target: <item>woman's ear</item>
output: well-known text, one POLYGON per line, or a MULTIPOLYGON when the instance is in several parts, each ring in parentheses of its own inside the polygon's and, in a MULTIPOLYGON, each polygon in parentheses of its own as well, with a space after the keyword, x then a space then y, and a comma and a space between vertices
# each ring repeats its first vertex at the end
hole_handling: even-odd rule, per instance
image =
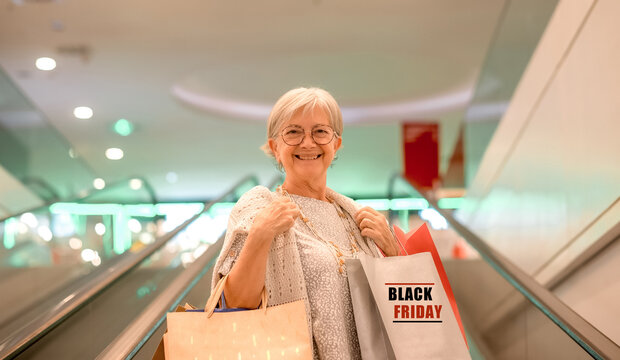
POLYGON ((268 140, 268 145, 274 156, 277 162, 279 163, 278 155, 277 150, 277 143, 274 139, 270 138, 268 140))
POLYGON ((336 140, 334 147, 334 152, 336 152, 341 148, 342 144, 342 139, 339 135, 338 137, 337 135, 336 140))

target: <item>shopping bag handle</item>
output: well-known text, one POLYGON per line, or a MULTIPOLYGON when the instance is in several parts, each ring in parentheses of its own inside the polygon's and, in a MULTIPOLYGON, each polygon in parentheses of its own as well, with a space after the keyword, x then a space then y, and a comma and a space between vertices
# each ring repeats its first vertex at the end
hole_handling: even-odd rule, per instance
MULTIPOLYGON (((207 317, 211 317, 223 293, 225 284, 228 278, 228 274, 219 280, 206 303, 204 311, 207 315, 207 317)), ((259 308, 266 312, 266 307, 267 299, 266 294, 265 287, 263 287, 261 297, 261 303, 259 308)))

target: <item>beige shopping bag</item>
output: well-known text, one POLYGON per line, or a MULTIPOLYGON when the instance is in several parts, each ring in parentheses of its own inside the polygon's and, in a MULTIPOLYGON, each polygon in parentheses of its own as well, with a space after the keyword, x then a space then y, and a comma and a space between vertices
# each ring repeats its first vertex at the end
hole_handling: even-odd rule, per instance
MULTIPOLYGON (((164 346, 166 335, 167 334, 164 334, 161 339, 155 352, 152 358, 152 360, 166 360, 164 346)), ((188 310, 192 310, 196 308, 191 305, 186 303, 185 306, 177 306, 175 312, 184 312, 188 310)))
POLYGON ((204 312, 172 312, 167 315, 167 332, 164 339, 165 356, 167 360, 184 359, 204 360, 223 359, 312 359, 312 350, 306 317, 305 306, 303 300, 272 307, 266 307, 266 299, 263 291, 263 300, 260 309, 229 312, 213 312, 223 290, 226 276, 217 285, 207 303, 204 312))

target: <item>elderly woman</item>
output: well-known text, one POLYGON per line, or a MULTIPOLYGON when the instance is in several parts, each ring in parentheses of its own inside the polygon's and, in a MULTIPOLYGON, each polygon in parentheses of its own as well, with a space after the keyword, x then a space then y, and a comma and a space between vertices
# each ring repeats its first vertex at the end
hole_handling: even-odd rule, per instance
POLYGON ((361 359, 344 260, 362 252, 376 257, 380 256, 379 248, 387 257, 398 254, 398 246, 384 216, 369 207, 361 208, 349 198, 337 193, 326 186, 326 173, 342 143, 343 122, 341 112, 334 98, 324 90, 316 88, 299 88, 287 92, 277 101, 268 119, 268 140, 262 149, 275 159, 286 175, 282 185, 275 193, 262 186, 255 187, 241 197, 231 212, 224 245, 214 270, 213 285, 224 275, 229 275, 223 291, 228 307, 255 308, 259 306, 263 287, 267 293, 267 307, 304 299, 310 328, 312 334, 315 359, 361 359))

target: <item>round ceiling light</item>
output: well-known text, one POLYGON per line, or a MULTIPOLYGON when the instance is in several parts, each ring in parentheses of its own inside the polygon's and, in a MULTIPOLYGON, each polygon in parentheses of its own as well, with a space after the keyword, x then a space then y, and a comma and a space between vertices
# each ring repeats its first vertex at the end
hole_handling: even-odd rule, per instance
POLYGON ((101 178, 96 178, 93 182, 93 184, 94 188, 99 190, 104 189, 106 184, 104 180, 101 178))
POLYGON ((42 58, 38 58, 35 62, 35 66, 40 70, 45 71, 50 71, 56 68, 56 62, 54 59, 47 57, 40 57, 42 58))
POLYGON ((79 106, 81 107, 76 107, 73 112, 75 117, 79 119, 90 119, 93 115, 93 111, 91 108, 84 106, 79 106))
POLYGON ((124 153, 122 149, 118 148, 109 148, 105 151, 105 155, 108 159, 113 160, 119 160, 123 158, 124 157, 124 153))
POLYGON ((129 183, 130 188, 134 190, 138 190, 143 187, 143 182, 141 179, 135 178, 133 179, 131 179, 129 183))

